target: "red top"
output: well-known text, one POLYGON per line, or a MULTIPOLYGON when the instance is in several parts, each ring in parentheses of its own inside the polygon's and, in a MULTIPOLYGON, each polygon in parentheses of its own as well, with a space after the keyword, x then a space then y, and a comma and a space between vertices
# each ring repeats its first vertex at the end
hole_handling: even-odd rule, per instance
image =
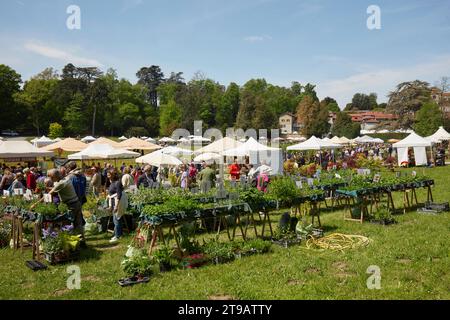
POLYGON ((28 173, 27 174, 27 188, 31 190, 35 190, 37 185, 36 184, 36 178, 34 174, 30 172, 28 173))
POLYGON ((236 179, 236 180, 240 178, 240 166, 237 164, 232 163, 234 164, 230 165, 229 170, 230 174, 232 179, 236 179))

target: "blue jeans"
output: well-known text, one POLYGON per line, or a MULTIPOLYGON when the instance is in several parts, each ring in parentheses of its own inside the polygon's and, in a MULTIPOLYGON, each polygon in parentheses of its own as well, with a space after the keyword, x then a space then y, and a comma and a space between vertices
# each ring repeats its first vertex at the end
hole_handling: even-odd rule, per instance
POLYGON ((121 220, 117 218, 115 214, 113 214, 114 232, 114 236, 118 238, 122 236, 123 232, 122 229, 121 220))

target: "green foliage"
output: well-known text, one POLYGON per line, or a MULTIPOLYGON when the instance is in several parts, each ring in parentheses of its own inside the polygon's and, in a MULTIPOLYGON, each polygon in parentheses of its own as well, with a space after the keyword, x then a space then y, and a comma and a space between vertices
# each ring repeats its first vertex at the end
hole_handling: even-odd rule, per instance
POLYGON ((160 110, 160 134, 163 136, 170 136, 175 129, 180 128, 181 124, 181 117, 182 113, 181 109, 174 100, 170 100, 167 104, 161 105, 160 110))
POLYGON ((69 106, 64 113, 63 121, 65 122, 65 126, 70 134, 79 134, 86 131, 86 122, 85 115, 82 111, 84 104, 84 96, 80 93, 76 93, 73 98, 69 106))
POLYGON ((148 135, 148 131, 143 127, 131 127, 126 131, 126 135, 132 137, 137 137, 144 136, 148 135))
POLYGON ((152 254, 152 256, 156 261, 158 264, 169 265, 173 264, 174 256, 173 258, 174 251, 173 249, 167 246, 162 246, 152 254))
POLYGON ((443 126, 443 115, 441 110, 437 104, 430 101, 431 102, 424 103, 420 110, 416 114, 416 121, 414 127, 415 132, 422 136, 427 136, 431 135, 441 126, 443 126))
POLYGON ((4 220, 0 220, 0 249, 9 245, 12 227, 10 222, 4 220))
POLYGON ((360 133, 360 125, 357 123, 352 122, 351 118, 347 113, 343 112, 338 112, 336 116, 336 119, 333 125, 332 130, 331 132, 333 136, 337 136, 341 137, 344 136, 350 139, 356 138, 360 133))
POLYGON ((55 139, 61 137, 63 137, 63 128, 61 124, 54 122, 56 123, 51 123, 49 127, 49 138, 51 139, 55 139))
POLYGON ((429 101, 431 90, 428 83, 422 81, 417 80, 409 82, 404 82, 399 84, 394 91, 389 94, 389 101, 387 107, 387 111, 396 114, 399 118, 396 124, 396 126, 400 128, 409 129, 413 127, 415 119, 414 118, 414 113, 420 110, 423 104, 429 101))
POLYGON ((325 134, 329 132, 330 125, 328 122, 328 108, 317 101, 314 100, 311 96, 307 95, 301 101, 297 108, 297 115, 299 123, 303 126, 301 130, 303 135, 310 136, 314 135, 320 137, 325 134))
POLYGON ((55 204, 51 203, 41 203, 43 202, 39 203, 35 206, 34 211, 35 213, 40 214, 47 217, 56 216, 58 213, 58 208, 55 204))
POLYGON ((144 276, 148 276, 152 274, 153 266, 153 262, 146 253, 145 250, 141 250, 138 254, 133 255, 132 257, 128 257, 123 260, 121 265, 124 272, 129 276, 139 275, 144 276))
POLYGON ((268 197, 280 201, 283 205, 289 205, 295 198, 299 196, 299 190, 296 185, 295 181, 288 177, 279 177, 272 180, 269 184, 267 193, 268 197))

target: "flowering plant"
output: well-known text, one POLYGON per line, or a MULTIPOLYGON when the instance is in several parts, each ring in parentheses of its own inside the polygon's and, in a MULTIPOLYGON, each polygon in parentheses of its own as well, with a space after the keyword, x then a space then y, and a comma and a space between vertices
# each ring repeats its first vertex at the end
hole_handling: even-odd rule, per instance
POLYGON ((64 252, 77 251, 80 240, 80 235, 72 235, 73 227, 72 225, 65 225, 59 230, 51 228, 42 229, 43 239, 43 251, 48 253, 55 252, 64 252))

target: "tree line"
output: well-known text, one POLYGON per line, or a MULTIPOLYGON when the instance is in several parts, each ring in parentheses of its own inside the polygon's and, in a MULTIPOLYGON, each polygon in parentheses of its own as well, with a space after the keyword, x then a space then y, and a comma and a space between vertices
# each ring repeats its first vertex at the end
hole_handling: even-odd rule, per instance
MULTIPOLYGON (((109 69, 105 72, 96 67, 78 67, 68 63, 59 74, 52 68, 47 68, 23 83, 20 75, 7 65, 0 65, 0 128, 13 129, 25 134, 37 135, 48 134, 51 127, 53 135, 77 136, 86 134, 115 136, 124 134, 128 136, 168 136, 177 128, 185 128, 192 132, 195 120, 203 120, 203 129, 216 128, 224 131, 231 127, 246 129, 270 129, 279 127, 278 118, 284 113, 289 112, 297 116, 301 125, 301 134, 321 136, 329 134, 328 112, 332 111, 338 114, 331 133, 341 136, 353 137, 359 134, 359 126, 353 123, 347 113, 341 111, 335 99, 328 97, 320 101, 315 90, 315 85, 308 83, 304 85, 293 81, 290 87, 276 86, 263 79, 251 79, 242 86, 232 82, 226 86, 197 72, 191 80, 185 81, 182 72, 172 72, 166 77, 159 66, 143 67, 136 72, 137 83, 133 84, 129 80, 119 77, 114 69, 109 69)), ((430 102, 430 86, 426 83, 416 81, 400 85, 392 94, 388 104, 378 104, 376 94, 356 94, 343 111, 368 110, 387 110, 399 115, 398 127, 414 126, 416 120, 414 116, 411 123, 411 114, 420 110, 422 105, 430 102), (412 101, 405 104, 405 97, 412 101)))

